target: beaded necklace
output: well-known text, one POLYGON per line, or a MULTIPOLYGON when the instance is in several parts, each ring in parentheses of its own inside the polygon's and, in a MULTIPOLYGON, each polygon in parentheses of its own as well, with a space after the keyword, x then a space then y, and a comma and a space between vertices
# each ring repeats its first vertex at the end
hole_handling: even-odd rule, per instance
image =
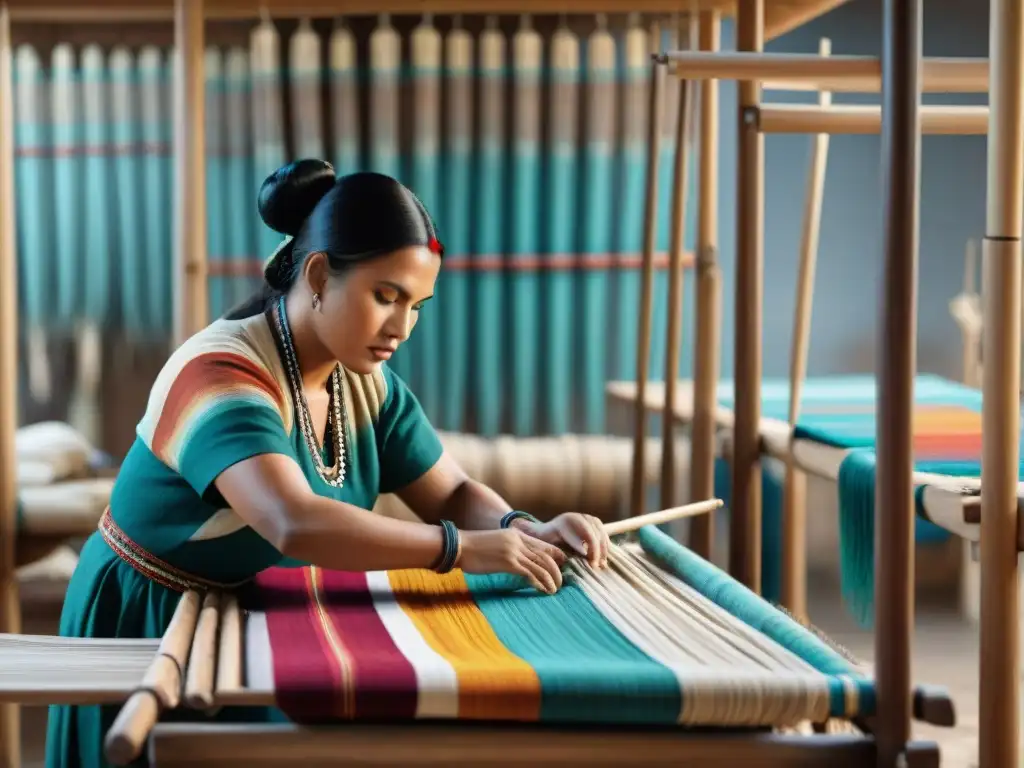
POLYGON ((317 473, 324 482, 335 488, 343 487, 346 468, 346 449, 345 438, 347 415, 342 386, 340 366, 336 366, 330 377, 331 388, 325 442, 329 433, 333 441, 334 462, 330 468, 325 465, 303 389, 301 374, 286 314, 285 299, 280 297, 275 317, 288 380, 291 391, 300 428, 317 473))

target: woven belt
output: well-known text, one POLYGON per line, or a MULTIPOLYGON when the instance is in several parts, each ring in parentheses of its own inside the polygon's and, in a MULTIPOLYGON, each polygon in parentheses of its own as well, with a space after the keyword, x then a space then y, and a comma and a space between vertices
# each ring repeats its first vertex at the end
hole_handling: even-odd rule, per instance
POLYGON ((230 590, 247 583, 248 579, 231 584, 213 581, 187 573, 161 560, 128 537, 116 523, 107 507, 99 520, 98 529, 102 537, 119 558, 145 577, 171 590, 182 593, 191 590, 202 592, 213 590, 230 590))

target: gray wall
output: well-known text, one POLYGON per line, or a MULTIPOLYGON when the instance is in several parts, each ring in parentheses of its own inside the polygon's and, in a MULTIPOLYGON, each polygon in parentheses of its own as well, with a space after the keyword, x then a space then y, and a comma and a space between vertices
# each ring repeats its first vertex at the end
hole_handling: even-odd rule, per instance
MULTIPOLYGON (((809 375, 874 371, 882 266, 882 232, 880 140, 877 136, 834 136, 830 143, 812 321, 809 375)), ((948 312, 949 301, 960 291, 963 280, 965 243, 983 234, 985 206, 986 141, 984 136, 925 136, 922 142, 918 335, 918 370, 960 378, 960 335, 948 312)), ((765 220, 764 376, 787 376, 799 244, 811 143, 810 136, 766 136, 765 220)), ((721 101, 720 247, 724 273, 722 375, 730 378, 733 370, 735 265, 736 93, 734 83, 722 82, 721 101)), ((830 37, 834 54, 879 55, 881 46, 881 0, 856 0, 769 44, 768 51, 817 52, 819 38, 830 37)), ((931 56, 987 56, 987 4, 961 0, 932 0, 925 4, 924 53, 931 56)), ((980 103, 970 96, 928 95, 925 103, 980 103)), ((814 94, 770 92, 766 98, 773 101, 814 100, 814 94)), ((685 356, 692 357, 692 283, 685 306, 690 322, 685 356)), ((878 95, 836 95, 835 102, 878 102, 878 95)), ((723 50, 735 46, 731 22, 723 30, 723 50)))

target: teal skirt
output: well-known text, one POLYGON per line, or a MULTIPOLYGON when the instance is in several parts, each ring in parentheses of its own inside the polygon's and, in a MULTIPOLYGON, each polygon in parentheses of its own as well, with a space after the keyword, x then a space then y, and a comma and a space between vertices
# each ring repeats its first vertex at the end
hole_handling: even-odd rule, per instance
MULTIPOLYGON (((119 558, 97 532, 89 538, 82 550, 79 562, 70 580, 62 611, 59 633, 62 637, 118 638, 161 638, 168 625, 181 595, 148 579, 119 558)), ((46 746, 46 767, 51 768, 97 768, 108 766, 103 754, 103 741, 122 705, 116 704, 101 706, 52 706, 49 711, 46 746)), ((214 717, 184 709, 164 713, 162 721, 227 722, 287 722, 285 715, 275 708, 245 707, 222 708, 214 717)), ((146 765, 144 754, 135 765, 146 765)))

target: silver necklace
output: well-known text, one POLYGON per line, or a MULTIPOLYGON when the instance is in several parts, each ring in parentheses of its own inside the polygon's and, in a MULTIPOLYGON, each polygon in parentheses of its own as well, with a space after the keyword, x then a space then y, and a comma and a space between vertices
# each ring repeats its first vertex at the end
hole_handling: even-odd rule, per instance
POLYGON ((343 487, 346 468, 346 436, 347 414, 343 394, 340 366, 336 366, 330 377, 331 388, 327 427, 333 440, 334 463, 330 468, 325 465, 303 389, 300 370, 287 318, 284 296, 278 300, 276 319, 288 379, 300 428, 317 473, 324 482, 335 488, 343 487))

